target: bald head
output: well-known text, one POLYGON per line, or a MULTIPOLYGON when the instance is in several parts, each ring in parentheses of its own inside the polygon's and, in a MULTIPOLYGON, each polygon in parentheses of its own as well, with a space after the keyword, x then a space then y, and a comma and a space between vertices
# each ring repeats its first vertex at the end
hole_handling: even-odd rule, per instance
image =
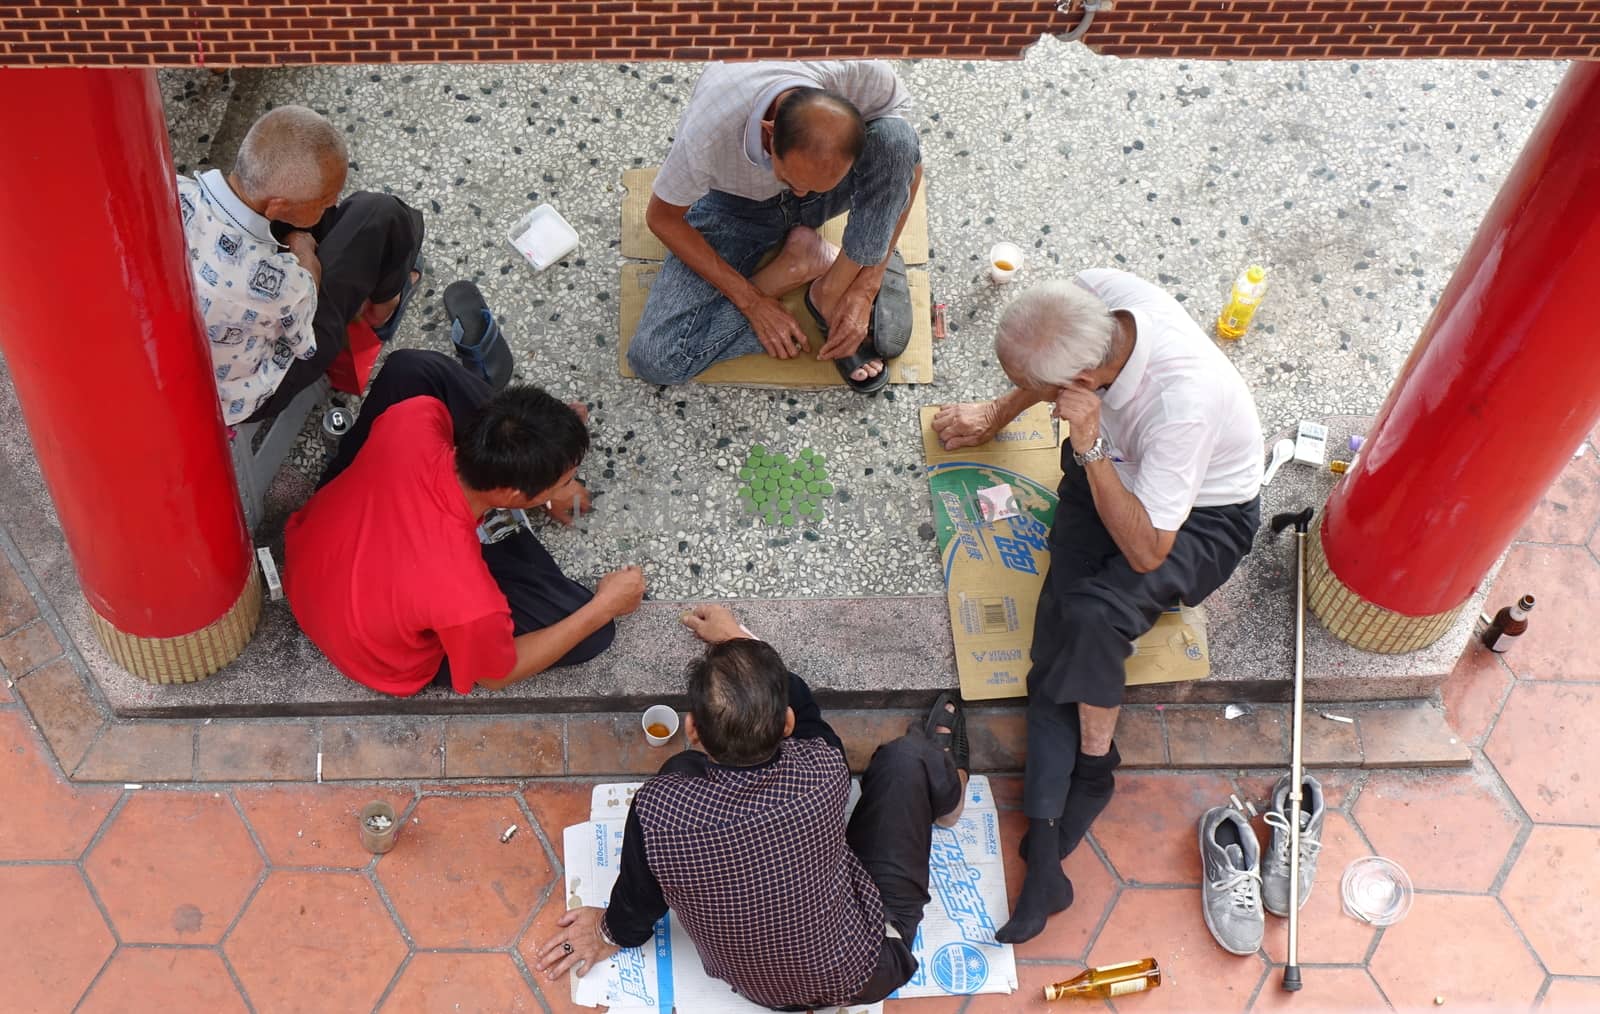
POLYGON ((324 117, 304 106, 290 105, 268 111, 253 124, 244 139, 237 154, 234 175, 245 190, 244 197, 253 202, 265 202, 273 199, 298 204, 316 201, 331 188, 336 192, 342 188, 348 165, 348 148, 339 131, 324 117))
POLYGON ((865 144, 866 126, 857 108, 845 98, 818 88, 802 87, 790 91, 779 106, 774 117, 772 144, 773 154, 781 158, 801 155, 813 160, 840 160, 848 167, 859 157, 865 144))

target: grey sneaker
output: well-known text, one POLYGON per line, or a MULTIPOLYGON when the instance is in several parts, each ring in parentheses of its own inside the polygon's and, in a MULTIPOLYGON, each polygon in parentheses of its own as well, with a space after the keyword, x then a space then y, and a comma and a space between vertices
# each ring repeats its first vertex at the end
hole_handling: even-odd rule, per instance
POLYGON ((1199 822, 1199 840, 1203 870, 1202 907, 1206 923, 1212 934, 1224 949, 1236 955, 1254 954, 1260 949, 1264 933, 1264 919, 1261 900, 1260 849, 1253 830, 1245 816, 1230 807, 1220 806, 1207 811, 1199 822))
MULTIPOLYGON (((1289 911, 1290 837, 1289 803, 1290 781, 1286 772, 1274 787, 1270 808, 1263 819, 1272 829, 1272 842, 1262 862, 1263 899, 1266 910, 1277 916, 1286 917, 1289 911)), ((1320 783, 1308 773, 1303 775, 1300 818, 1298 907, 1303 908, 1313 886, 1325 816, 1325 799, 1320 783)))

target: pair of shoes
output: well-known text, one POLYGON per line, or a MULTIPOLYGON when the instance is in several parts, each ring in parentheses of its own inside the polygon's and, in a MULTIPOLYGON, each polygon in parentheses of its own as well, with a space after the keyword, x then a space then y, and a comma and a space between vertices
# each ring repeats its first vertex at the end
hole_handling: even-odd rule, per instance
MULTIPOLYGON (((1267 898, 1266 909, 1281 917, 1288 914, 1290 826, 1286 811, 1291 782, 1285 774, 1274 788, 1271 807, 1265 818, 1273 830, 1273 841, 1264 870, 1260 846, 1246 816, 1230 806, 1218 806, 1204 813, 1199 823, 1199 842, 1203 867, 1202 910, 1208 928, 1223 949, 1241 956, 1258 952, 1264 935, 1263 893, 1267 898)), ((1313 883, 1326 805, 1320 784, 1309 774, 1303 776, 1302 793, 1298 902, 1303 907, 1313 883)))

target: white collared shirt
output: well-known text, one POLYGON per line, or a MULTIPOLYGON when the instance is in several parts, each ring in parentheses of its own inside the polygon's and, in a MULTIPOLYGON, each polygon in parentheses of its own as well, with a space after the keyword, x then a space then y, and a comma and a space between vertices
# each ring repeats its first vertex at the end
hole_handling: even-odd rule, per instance
POLYGON ((231 425, 244 420, 273 395, 293 359, 310 359, 317 349, 312 324, 316 305, 316 285, 310 273, 274 240, 268 220, 248 207, 232 190, 222 172, 214 168, 194 178, 178 176, 177 188, 197 303, 204 321, 224 420, 231 425))
POLYGON ((1259 493, 1263 470, 1263 438, 1256 408, 1247 386, 1232 364, 1173 297, 1155 285, 1118 269, 1090 269, 1076 277, 1114 311, 1126 311, 1133 316, 1136 331, 1133 352, 1115 381, 1102 395, 1100 426, 1122 483, 1142 502, 1155 529, 1178 531, 1193 508, 1247 503, 1259 493))
POLYGON ((767 108, 780 92, 795 87, 818 87, 848 99, 868 122, 888 116, 906 116, 911 98, 886 61, 853 61, 711 63, 704 70, 689 100, 670 149, 653 184, 653 194, 669 204, 687 207, 713 190, 756 201, 773 199, 786 189, 773 174, 770 159, 761 145, 760 124, 767 108))

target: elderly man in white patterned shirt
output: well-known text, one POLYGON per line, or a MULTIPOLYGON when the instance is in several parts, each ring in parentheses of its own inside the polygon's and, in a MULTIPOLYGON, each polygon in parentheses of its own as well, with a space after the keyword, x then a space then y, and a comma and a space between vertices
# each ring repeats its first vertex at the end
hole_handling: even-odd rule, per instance
POLYGON ((392 196, 359 192, 340 203, 348 168, 348 150, 336 127, 311 109, 286 105, 261 116, 246 134, 231 174, 215 169, 177 182, 196 298, 205 324, 224 421, 229 424, 270 417, 321 376, 346 344, 346 327, 360 316, 386 339, 392 336, 406 297, 419 276, 415 268, 423 236, 422 215, 392 196))

